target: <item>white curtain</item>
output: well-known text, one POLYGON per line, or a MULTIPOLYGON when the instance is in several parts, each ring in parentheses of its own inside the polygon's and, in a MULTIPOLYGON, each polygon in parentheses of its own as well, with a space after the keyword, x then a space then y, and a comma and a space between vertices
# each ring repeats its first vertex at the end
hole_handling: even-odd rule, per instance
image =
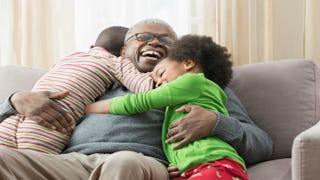
POLYGON ((191 7, 190 0, 153 0, 149 1, 143 0, 75 0, 75 19, 76 17, 75 31, 76 49, 81 49, 89 47, 93 43, 95 42, 97 36, 103 29, 109 26, 118 25, 130 27, 135 23, 146 18, 159 18, 164 20, 168 23, 173 26, 174 30, 180 35, 186 34, 191 32, 190 22, 191 20, 191 7))
POLYGON ((129 27, 140 20, 148 18, 159 18, 168 22, 177 32, 180 36, 191 32, 191 7, 190 2, 194 0, 154 0, 152 1, 138 0, 70 0, 66 1, 62 0, 0 0, 0 11, 1 15, 0 20, 0 65, 22 65, 36 67, 47 68, 70 52, 78 50, 86 49, 93 44, 100 31, 109 26, 120 25, 129 27))
POLYGON ((74 49, 74 8, 73 1, 55 0, 0 0, 0 11, 1 15, 0 20, 0 65, 20 65, 44 68, 48 68, 58 59, 74 49))
POLYGON ((214 38, 216 42, 225 46, 230 50, 235 65, 246 64, 257 62, 269 61, 290 58, 302 58, 313 59, 315 62, 320 63, 320 53, 315 49, 320 46, 320 23, 319 19, 320 15, 320 1, 316 0, 225 0, 204 0, 204 12, 205 20, 203 33, 210 35, 214 38))
POLYGON ((168 22, 176 31, 179 36, 190 33, 210 35, 218 43, 228 48, 231 53, 235 65, 290 58, 308 58, 320 63, 320 51, 316 49, 320 46, 320 0, 314 0, 155 0, 149 1, 139 0, 11 0, 0 0, 0 65, 22 65, 36 67, 49 68, 52 64, 72 51, 86 49, 93 44, 100 31, 109 26, 118 25, 131 26, 138 21, 148 18, 159 18, 168 22))

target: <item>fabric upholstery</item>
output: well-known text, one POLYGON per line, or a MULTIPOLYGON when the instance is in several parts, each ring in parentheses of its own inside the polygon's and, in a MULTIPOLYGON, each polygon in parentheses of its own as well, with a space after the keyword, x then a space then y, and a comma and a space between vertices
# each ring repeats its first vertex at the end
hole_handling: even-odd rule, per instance
POLYGON ((320 88, 319 77, 319 68, 312 60, 292 59, 246 65, 239 66, 234 68, 234 77, 229 87, 235 92, 246 108, 253 121, 260 127, 270 134, 274 142, 272 160, 254 165, 248 168, 249 179, 256 179, 299 180, 318 179, 320 172, 318 169, 320 160, 320 123, 316 124, 320 119, 320 97, 319 92, 320 88))
POLYGON ((272 158, 287 158, 291 156, 291 149, 294 137, 301 132, 315 124, 319 119, 319 108, 316 108, 316 103, 320 103, 317 88, 319 91, 319 83, 316 74, 319 70, 312 61, 304 60, 286 60, 253 64, 241 66, 234 68, 234 78, 230 86, 245 106, 250 116, 256 124, 270 134, 274 142, 274 150, 272 158))
POLYGON ((286 158, 284 159, 280 159, 268 161, 261 163, 259 163, 253 166, 248 169, 249 180, 290 180, 291 178, 291 168, 290 163, 291 165, 291 160, 290 158, 286 158))
POLYGON ((27 90, 31 89, 34 84, 46 71, 47 70, 18 66, 6 66, 4 67, 0 67, 0 102, 11 94, 16 91, 27 90))

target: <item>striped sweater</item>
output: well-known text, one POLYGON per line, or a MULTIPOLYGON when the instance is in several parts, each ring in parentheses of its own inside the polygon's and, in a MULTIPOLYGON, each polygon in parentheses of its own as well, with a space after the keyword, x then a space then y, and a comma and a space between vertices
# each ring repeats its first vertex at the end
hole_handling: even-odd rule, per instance
MULTIPOLYGON (((84 110, 85 106, 93 102, 102 95, 115 84, 122 84, 130 90, 134 92, 143 92, 152 89, 153 81, 151 77, 147 74, 140 73, 135 67, 133 63, 129 60, 121 57, 116 57, 104 49, 99 47, 95 47, 87 52, 76 52, 66 57, 58 62, 41 78, 37 82, 31 91, 46 91, 59 92, 67 90, 71 93, 66 98, 54 100, 62 106, 62 108, 71 113, 75 124, 77 119, 84 115, 84 110)), ((28 118, 22 119, 18 116, 11 116, 0 123, 0 146, 7 146, 20 149, 29 149, 45 153, 56 154, 60 153, 70 137, 59 132, 48 129, 39 125, 33 120, 28 118)))
POLYGON ((152 89, 152 80, 148 74, 143 74, 138 71, 130 60, 120 57, 119 58, 111 54, 102 48, 98 47, 93 47, 88 53, 84 52, 77 52, 70 55, 63 59, 53 66, 51 70, 37 82, 32 91, 47 91, 60 92, 66 90, 70 91, 70 95, 62 100, 55 100, 63 106, 66 110, 70 112, 75 119, 80 118, 83 114, 85 106, 95 101, 96 98, 99 97, 115 84, 122 84, 121 81, 130 91, 137 92, 143 92, 152 89))

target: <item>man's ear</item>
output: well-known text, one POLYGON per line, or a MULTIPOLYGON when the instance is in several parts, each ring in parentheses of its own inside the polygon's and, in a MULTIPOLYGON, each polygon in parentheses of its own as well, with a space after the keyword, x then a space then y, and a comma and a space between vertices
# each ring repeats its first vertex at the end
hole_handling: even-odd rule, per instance
POLYGON ((120 49, 120 55, 123 57, 125 57, 127 48, 128 47, 124 46, 120 49))
POLYGON ((189 71, 193 69, 196 65, 195 61, 191 60, 185 60, 184 63, 186 72, 187 71, 189 71))

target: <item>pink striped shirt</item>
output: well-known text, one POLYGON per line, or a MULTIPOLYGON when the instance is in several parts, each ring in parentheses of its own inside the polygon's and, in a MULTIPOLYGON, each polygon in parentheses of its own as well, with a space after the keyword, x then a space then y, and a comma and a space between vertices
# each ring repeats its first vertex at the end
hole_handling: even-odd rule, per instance
POLYGON ((130 60, 120 57, 114 56, 104 49, 99 47, 94 47, 88 52, 78 52, 71 54, 54 65, 51 70, 38 81, 32 90, 35 91, 47 91, 60 92, 66 90, 70 91, 70 95, 65 98, 56 101, 62 105, 66 110, 70 112, 75 119, 80 118, 83 114, 85 106, 94 102, 96 98, 101 96, 108 89, 114 84, 124 84, 130 91, 137 92, 143 92, 152 89, 153 85, 153 79, 147 74, 142 73, 138 71, 130 60))
MULTIPOLYGON (((134 65, 130 60, 114 56, 104 49, 99 47, 95 47, 87 52, 77 52, 70 55, 55 64, 33 87, 32 91, 46 91, 59 92, 67 90, 71 93, 65 98, 55 100, 66 110, 72 114, 74 122, 83 115, 85 106, 93 102, 110 88, 114 84, 122 84, 130 90, 134 92, 143 92, 152 89, 153 85, 153 79, 147 74, 141 73, 136 69, 134 65)), ((57 154, 61 152, 70 137, 63 134, 41 126, 32 119, 26 118, 22 121, 19 116, 11 116, 0 123, 0 146, 4 146, 21 149, 26 149, 53 154, 57 154)))

